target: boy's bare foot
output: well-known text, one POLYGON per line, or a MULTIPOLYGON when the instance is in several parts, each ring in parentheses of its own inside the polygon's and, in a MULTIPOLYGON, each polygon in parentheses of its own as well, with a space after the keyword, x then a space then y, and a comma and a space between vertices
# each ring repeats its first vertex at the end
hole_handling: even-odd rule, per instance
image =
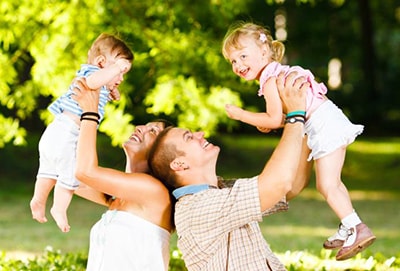
POLYGON ((43 223, 47 222, 47 218, 45 216, 45 212, 46 204, 39 201, 33 198, 32 199, 30 202, 30 206, 32 214, 32 218, 36 220, 41 223, 43 223))
POLYGON ((57 225, 63 233, 64 231, 65 233, 70 231, 70 226, 69 226, 67 217, 65 212, 58 211, 53 208, 55 207, 51 208, 50 212, 52 216, 56 222, 57 225))

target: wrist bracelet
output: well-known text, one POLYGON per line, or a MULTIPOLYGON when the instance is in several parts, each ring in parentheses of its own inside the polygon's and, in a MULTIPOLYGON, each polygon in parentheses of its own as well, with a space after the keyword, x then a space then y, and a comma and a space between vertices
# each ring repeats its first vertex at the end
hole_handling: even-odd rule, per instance
POLYGON ((306 116, 306 112, 301 110, 297 110, 299 111, 293 111, 286 114, 286 118, 296 116, 306 116))
POLYGON ((83 117, 82 116, 80 120, 82 121, 83 120, 89 120, 97 123, 98 124, 99 124, 99 120, 91 118, 83 117))
POLYGON ((284 117, 286 118, 284 119, 292 118, 293 117, 297 117, 305 119, 305 115, 297 114, 293 114, 289 116, 284 117))
POLYGON ((303 117, 298 117, 292 116, 294 117, 288 117, 286 118, 284 123, 287 124, 287 123, 292 124, 297 123, 295 122, 300 122, 304 124, 305 124, 305 118, 303 117))
POLYGON ((98 118, 96 119, 100 119, 100 115, 96 112, 83 112, 81 115, 81 121, 83 117, 88 116, 94 116, 98 118))

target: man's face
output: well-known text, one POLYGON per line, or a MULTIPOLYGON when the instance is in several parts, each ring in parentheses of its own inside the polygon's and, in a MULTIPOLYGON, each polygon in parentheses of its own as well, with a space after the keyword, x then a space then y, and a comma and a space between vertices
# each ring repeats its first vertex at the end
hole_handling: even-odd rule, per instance
POLYGON ((220 149, 219 147, 214 145, 206 140, 203 132, 192 132, 188 130, 180 128, 173 128, 168 134, 165 142, 168 144, 174 144, 178 150, 184 152, 185 154, 184 156, 188 163, 190 167, 195 166, 199 166, 201 167, 210 163, 214 163, 215 165, 220 149))

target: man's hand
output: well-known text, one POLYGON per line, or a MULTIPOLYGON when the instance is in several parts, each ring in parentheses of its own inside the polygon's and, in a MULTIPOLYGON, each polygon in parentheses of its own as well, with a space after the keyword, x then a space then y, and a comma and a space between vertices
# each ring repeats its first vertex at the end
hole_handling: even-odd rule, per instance
POLYGON ((81 108, 84 112, 97 112, 98 110, 99 99, 100 89, 94 90, 91 89, 87 86, 85 78, 77 78, 74 85, 72 98, 76 101, 77 101, 81 108))
POLYGON ((282 101, 283 109, 284 113, 300 110, 305 111, 306 109, 306 90, 310 87, 310 83, 303 77, 296 77, 298 72, 292 72, 285 78, 284 73, 280 73, 277 78, 277 87, 279 91, 280 97, 282 101))

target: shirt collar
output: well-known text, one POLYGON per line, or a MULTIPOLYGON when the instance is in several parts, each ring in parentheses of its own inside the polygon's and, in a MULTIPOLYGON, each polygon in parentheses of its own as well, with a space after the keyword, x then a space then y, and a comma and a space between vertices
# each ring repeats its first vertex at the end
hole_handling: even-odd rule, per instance
POLYGON ((174 197, 178 200, 181 197, 186 195, 193 194, 206 190, 212 188, 217 188, 217 187, 207 184, 197 184, 195 185, 189 185, 185 186, 175 189, 172 193, 174 197))

